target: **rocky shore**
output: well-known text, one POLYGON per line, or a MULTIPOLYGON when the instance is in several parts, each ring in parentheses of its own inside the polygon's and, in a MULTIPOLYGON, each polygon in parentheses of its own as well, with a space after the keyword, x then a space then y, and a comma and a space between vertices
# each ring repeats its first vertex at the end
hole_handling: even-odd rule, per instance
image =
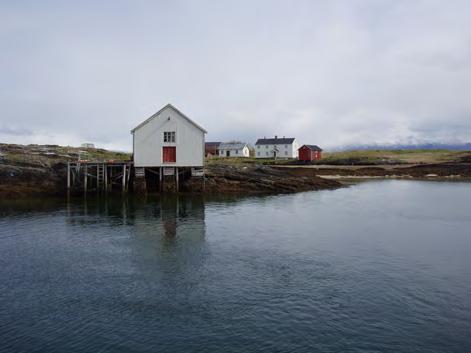
MULTIPOLYGON (((298 175, 294 174, 289 170, 282 170, 267 166, 259 165, 234 165, 214 164, 206 167, 206 174, 205 193, 237 193, 252 194, 275 193, 285 193, 336 188, 343 185, 339 182, 322 178, 314 175, 298 175)), ((185 186, 187 190, 202 192, 201 187, 201 183, 193 179, 189 179, 185 186)))
MULTIPOLYGON (((191 179, 184 181, 180 191, 191 193, 224 194, 262 194, 283 193, 336 188, 342 186, 341 179, 391 178, 406 179, 471 180, 471 153, 463 153, 456 161, 440 163, 369 165, 294 165, 290 163, 283 165, 261 165, 257 160, 211 160, 205 167, 205 187, 203 191, 201 180, 191 179)), ((105 161, 130 159, 130 154, 109 151, 101 149, 89 149, 51 145, 26 145, 0 144, 0 197, 8 198, 38 195, 64 195, 66 191, 66 178, 67 162, 81 160, 96 160, 105 161)))
POLYGON ((292 173, 299 176, 318 176, 330 179, 356 179, 380 178, 413 179, 466 180, 471 180, 471 163, 468 161, 437 163, 429 164, 408 165, 368 166, 341 166, 337 167, 324 165, 325 166, 277 166, 276 168, 280 170, 288 170, 292 173))
MULTIPOLYGON (((0 144, 0 197, 7 198, 37 195, 64 195, 66 191, 66 173, 68 161, 76 161, 79 156, 83 159, 97 160, 129 159, 130 155, 103 150, 85 149, 48 145, 22 145, 0 144)), ((200 180, 190 179, 183 184, 182 191, 190 193, 222 194, 226 193, 255 194, 286 193, 312 190, 329 189, 339 187, 343 184, 336 181, 324 179, 314 175, 298 176, 289 171, 279 170, 275 168, 255 164, 245 165, 227 165, 222 164, 210 164, 205 168, 206 178, 204 192, 200 180)))

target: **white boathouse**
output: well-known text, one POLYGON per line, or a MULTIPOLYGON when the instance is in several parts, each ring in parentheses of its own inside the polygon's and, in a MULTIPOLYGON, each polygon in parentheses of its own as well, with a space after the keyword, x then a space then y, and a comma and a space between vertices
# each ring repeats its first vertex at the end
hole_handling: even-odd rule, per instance
POLYGON ((175 181, 176 188, 178 191, 179 180, 182 176, 203 176, 206 130, 199 125, 172 105, 168 104, 130 131, 133 136, 133 162, 135 170, 135 175, 137 182, 140 178, 149 179, 147 174, 151 173, 159 177, 159 188, 162 189, 162 185, 165 178, 172 177, 175 181))
POLYGON ((171 104, 168 104, 130 131, 133 137, 133 159, 135 167, 203 167, 204 163, 205 139, 206 130, 200 126, 181 112, 171 104))

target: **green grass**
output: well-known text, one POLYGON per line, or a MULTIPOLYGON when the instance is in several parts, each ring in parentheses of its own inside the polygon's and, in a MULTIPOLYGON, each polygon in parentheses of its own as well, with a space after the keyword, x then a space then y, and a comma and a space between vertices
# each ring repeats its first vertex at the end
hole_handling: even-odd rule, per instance
POLYGON ((8 162, 18 163, 41 166, 50 166, 56 163, 72 161, 77 161, 79 152, 81 160, 103 161, 116 160, 130 160, 131 156, 129 153, 125 153, 105 150, 103 149, 87 149, 78 147, 62 146, 48 146, 26 145, 16 145, 0 144, 0 151, 4 154, 3 161, 8 162))
POLYGON ((360 162, 364 162, 366 164, 411 164, 434 163, 454 162, 459 161, 461 157, 471 154, 470 152, 464 151, 436 150, 370 150, 368 151, 360 151, 328 152, 324 153, 321 162, 339 162, 351 160, 355 164, 360 164, 360 162))
MULTIPOLYGON (((323 152, 321 160, 314 162, 316 164, 349 165, 370 165, 393 164, 423 164, 453 162, 457 162, 466 158, 471 159, 471 151, 430 150, 362 150, 360 151, 323 152)), ((206 159, 207 165, 218 164, 233 165, 254 164, 277 165, 296 164, 298 161, 291 159, 257 159, 253 157, 247 158, 226 158, 215 157, 206 159)))

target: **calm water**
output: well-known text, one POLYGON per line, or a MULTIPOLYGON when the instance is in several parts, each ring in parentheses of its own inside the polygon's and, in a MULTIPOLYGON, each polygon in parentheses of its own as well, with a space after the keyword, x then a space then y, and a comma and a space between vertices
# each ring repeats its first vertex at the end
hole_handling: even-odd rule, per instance
POLYGON ((337 190, 255 198, 205 199, 188 197, 139 200, 79 200, 68 204, 62 201, 1 202, 0 210, 0 352, 441 352, 471 352, 471 184, 406 181, 375 181, 337 190))

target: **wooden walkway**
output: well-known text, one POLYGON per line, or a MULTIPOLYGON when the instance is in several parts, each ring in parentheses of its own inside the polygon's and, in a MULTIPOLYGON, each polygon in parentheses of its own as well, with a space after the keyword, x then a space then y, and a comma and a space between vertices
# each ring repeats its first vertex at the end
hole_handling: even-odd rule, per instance
POLYGON ((121 189, 124 192, 128 191, 133 162, 129 161, 97 162, 99 161, 82 161, 78 162, 69 162, 67 165, 67 190, 83 190, 85 194, 89 191, 107 192, 117 188, 121 189))
POLYGON ((147 185, 157 185, 157 192, 173 191, 179 192, 180 183, 191 177, 196 177, 202 180, 204 190, 205 183, 204 168, 186 167, 134 167, 132 161, 80 161, 67 163, 67 191, 83 191, 85 194, 91 192, 106 193, 113 190, 119 190, 123 192, 129 191, 131 184, 133 192, 147 192, 147 185))

